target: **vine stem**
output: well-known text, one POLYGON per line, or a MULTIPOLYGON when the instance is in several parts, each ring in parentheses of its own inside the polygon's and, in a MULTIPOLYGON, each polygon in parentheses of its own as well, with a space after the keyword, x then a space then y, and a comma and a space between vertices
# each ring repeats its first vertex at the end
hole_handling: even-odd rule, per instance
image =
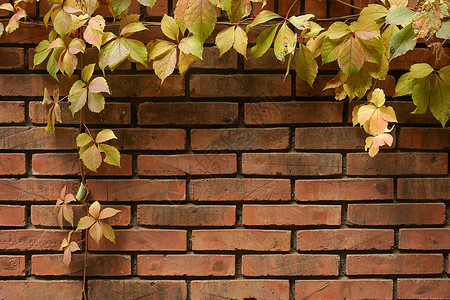
POLYGON ((345 5, 352 8, 360 10, 362 10, 362 8, 351 4, 349 3, 347 3, 341 0, 335 0, 335 1, 345 5))
POLYGON ((285 19, 286 18, 287 19, 291 10, 292 10, 294 6, 298 1, 299 0, 295 0, 292 4, 287 12, 285 19))

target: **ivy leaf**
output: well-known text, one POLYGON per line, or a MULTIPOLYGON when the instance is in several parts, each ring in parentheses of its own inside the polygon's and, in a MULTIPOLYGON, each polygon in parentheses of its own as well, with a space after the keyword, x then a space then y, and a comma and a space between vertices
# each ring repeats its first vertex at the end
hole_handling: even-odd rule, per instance
POLYGON ((70 31, 72 23, 72 19, 71 14, 67 13, 64 9, 61 9, 56 15, 54 21, 54 28, 57 33, 62 37, 64 38, 70 31))
POLYGON ((139 3, 145 6, 152 8, 156 2, 158 0, 138 0, 139 3))
POLYGON ((112 217, 116 215, 118 213, 122 211, 116 209, 110 208, 104 208, 99 214, 98 219, 100 220, 112 217))
POLYGON ((442 68, 438 71, 438 73, 441 79, 448 85, 450 85, 450 65, 442 68))
POLYGON ((390 60, 395 58, 404 54, 410 50, 414 49, 417 42, 416 36, 414 32, 411 23, 393 35, 390 40, 390 60))
POLYGON ((183 77, 185 74, 192 66, 198 59, 199 58, 195 56, 190 54, 185 54, 184 52, 180 51, 178 61, 178 68, 179 72, 183 77))
POLYGON ((365 55, 362 48, 360 43, 355 38, 351 37, 344 42, 340 48, 338 56, 338 63, 342 70, 346 75, 350 76, 357 73, 362 67, 365 59, 365 55))
POLYGON ((71 89, 69 93, 68 100, 70 103, 69 109, 71 110, 73 116, 76 112, 77 112, 83 108, 86 103, 87 99, 87 93, 88 91, 86 85, 85 87, 85 83, 79 80, 79 81, 75 82, 71 89))
POLYGON ((161 28, 163 33, 169 38, 177 41, 179 36, 179 29, 178 25, 176 21, 173 17, 171 17, 166 14, 165 13, 161 21, 161 28))
POLYGON ((220 53, 219 56, 223 56, 222 55, 230 50, 234 43, 234 35, 235 37, 234 30, 234 26, 225 29, 219 32, 216 37, 215 41, 220 53))
POLYGON ((377 24, 375 21, 368 19, 361 19, 351 24, 350 29, 354 29, 355 35, 361 39, 364 40, 368 40, 373 38, 380 37, 380 32, 377 24))
POLYGON ((344 37, 351 33, 350 27, 346 24, 342 22, 335 22, 328 28, 327 33, 327 38, 334 40, 343 38, 344 37))
POLYGON ((416 109, 411 113, 416 114, 422 114, 426 112, 428 108, 431 89, 430 82, 431 81, 427 78, 422 78, 422 79, 415 81, 415 84, 412 91, 412 97, 413 101, 416 106, 416 109))
POLYGON ((447 19, 442 21, 441 28, 436 32, 436 36, 437 38, 446 39, 450 39, 450 19, 447 19))
POLYGON ((111 226, 107 224, 104 222, 98 221, 98 223, 101 227, 102 233, 105 237, 106 238, 112 242, 115 243, 115 236, 114 231, 111 226))
POLYGON ((327 37, 323 41, 321 49, 321 55, 322 63, 324 64, 329 63, 338 59, 339 55, 339 53, 346 39, 345 38, 337 39, 334 40, 327 37))
POLYGON ((363 9, 360 13, 359 19, 370 19, 375 21, 385 17, 387 15, 388 11, 384 6, 377 4, 369 4, 367 7, 363 8, 363 9))
POLYGON ((227 12, 228 17, 231 23, 236 23, 240 21, 243 18, 247 16, 251 13, 252 9, 252 6, 250 0, 224 0, 227 2, 229 1, 229 8, 224 10, 228 11, 227 12))
POLYGON ((348 80, 344 83, 343 87, 345 91, 351 100, 356 97, 360 99, 365 96, 366 92, 369 90, 372 85, 372 78, 370 74, 364 65, 363 68, 357 73, 348 78, 348 80))
POLYGON ((98 221, 93 224, 94 225, 90 228, 89 233, 90 235, 97 243, 98 244, 103 234, 102 228, 99 223, 98 221))
POLYGON ((304 45, 300 42, 299 51, 297 55, 296 68, 297 75, 301 79, 305 81, 312 87, 318 72, 318 65, 313 55, 309 49, 304 45))
POLYGON ((112 139, 117 139, 117 138, 113 132, 113 131, 109 129, 105 129, 101 131, 100 131, 97 136, 95 141, 97 142, 95 143, 103 143, 112 139))
POLYGON ((84 151, 80 156, 85 166, 90 170, 94 172, 97 172, 98 167, 100 166, 102 161, 102 157, 99 150, 95 144, 93 144, 84 151))
POLYGON ((429 108, 434 117, 441 123, 444 128, 450 116, 450 86, 445 83, 441 78, 437 77, 433 88, 431 92, 429 104, 429 108))
POLYGON ((215 8, 209 0, 179 0, 176 7, 175 12, 175 18, 180 19, 189 30, 191 32, 203 43, 210 36, 214 29, 217 19, 215 8))
POLYGON ((82 217, 79 221, 76 231, 83 230, 89 228, 94 224, 96 220, 90 216, 84 216, 86 217, 82 217))
POLYGON ((233 46, 237 52, 244 56, 246 59, 247 55, 247 52, 248 38, 246 33, 241 27, 237 26, 235 27, 234 36, 234 42, 233 46))
POLYGON ((412 93, 414 85, 415 85, 416 78, 410 75, 412 74, 410 73, 406 73, 401 76, 396 84, 394 97, 396 97, 408 95, 412 93))
POLYGON ((163 83, 166 78, 171 74, 172 74, 176 66, 177 60, 177 56, 176 45, 174 45, 162 54, 156 57, 154 61, 153 62, 153 67, 156 75, 161 79, 162 83, 163 83))
POLYGON ((322 33, 317 36, 317 37, 309 39, 309 40, 306 44, 306 46, 311 52, 316 59, 321 54, 321 50, 323 42, 326 36, 326 32, 322 32, 322 33))
POLYGON ((147 30, 147 29, 144 24, 143 24, 140 22, 134 22, 125 26, 122 30, 120 34, 121 36, 126 37, 127 37, 137 32, 147 30))
POLYGON ((17 11, 11 18, 9 21, 8 25, 6 26, 5 30, 7 33, 11 33, 16 30, 19 26, 19 23, 20 19, 28 17, 27 16, 26 11, 19 7, 17 11))
POLYGON ((101 112, 104 108, 105 103, 104 96, 100 93, 94 93, 90 91, 88 91, 87 97, 88 107, 91 111, 97 113, 101 112))
POLYGON ((252 23, 247 26, 246 30, 247 32, 253 27, 266 22, 273 20, 273 19, 282 18, 281 16, 271 11, 267 10, 264 10, 260 12, 252 22, 252 23))
POLYGON ((88 25, 85 30, 83 34, 84 39, 89 43, 96 47, 100 50, 100 48, 102 44, 103 33, 105 26, 105 22, 104 18, 100 15, 97 15, 89 20, 88 25))
POLYGON ((99 53, 99 66, 103 71, 108 65, 112 71, 114 70, 129 57, 130 53, 129 49, 127 47, 123 42, 123 38, 121 39, 117 39, 113 41, 106 46, 101 49, 99 53))
POLYGON ((393 136, 387 133, 383 133, 373 137, 367 137, 366 142, 365 151, 369 150, 369 154, 372 158, 373 157, 379 152, 379 147, 383 146, 384 145, 392 146, 393 142, 393 136))
POLYGON ((274 42, 274 52, 277 59, 281 61, 284 61, 284 57, 288 54, 290 54, 294 52, 296 43, 297 41, 297 36, 288 26, 286 22, 284 22, 280 29, 274 42))
POLYGON ((78 63, 78 60, 76 56, 68 51, 66 51, 63 58, 62 63, 63 68, 62 72, 64 75, 64 73, 69 77, 71 77, 78 63))
POLYGON ((429 76, 434 70, 429 64, 425 63, 417 63, 419 64, 415 64, 410 67, 410 73, 412 78, 417 78, 415 79, 422 78, 429 76))
POLYGON ((89 135, 85 133, 82 133, 78 135, 76 139, 77 147, 81 147, 80 148, 85 146, 92 142, 93 142, 93 140, 89 135))
POLYGON ((85 0, 85 5, 87 14, 90 16, 91 16, 100 5, 97 0, 85 0))
POLYGON ((125 10, 127 10, 131 3, 131 0, 112 0, 112 6, 114 14, 116 17, 121 15, 125 10))
POLYGON ((249 58, 257 58, 261 57, 264 53, 266 53, 272 44, 278 28, 280 24, 276 24, 266 29, 259 34, 256 41, 256 45, 254 46, 250 49, 249 58))
POLYGON ((388 12, 386 18, 386 24, 402 25, 402 26, 407 24, 411 22, 415 14, 416 13, 409 8, 407 7, 391 7, 388 12))
POLYGON ((290 23, 294 25, 298 30, 304 30, 308 28, 309 26, 309 22, 307 21, 315 16, 312 14, 305 14, 307 15, 297 16, 293 16, 288 19, 290 23))
POLYGON ((119 167, 120 167, 120 154, 118 150, 114 147, 109 145, 103 144, 99 144, 98 147, 100 152, 104 153, 105 154, 105 158, 104 161, 109 164, 112 165, 119 167))
POLYGON ((90 64, 84 67, 81 72, 81 77, 84 82, 89 82, 90 78, 91 78, 95 68, 95 63, 91 64, 90 64))
POLYGON ((147 63, 148 57, 147 49, 144 44, 140 41, 132 39, 127 39, 123 38, 121 39, 123 44, 127 49, 129 53, 129 57, 132 61, 137 62, 147 67, 147 63))
POLYGON ((103 93, 101 92, 108 93, 109 95, 110 91, 108 85, 104 77, 96 77, 90 82, 89 87, 90 92, 95 93, 103 93))
POLYGON ((202 57, 203 47, 201 42, 194 36, 190 36, 183 39, 182 39, 178 45, 179 49, 186 54, 191 54, 201 59, 202 57))

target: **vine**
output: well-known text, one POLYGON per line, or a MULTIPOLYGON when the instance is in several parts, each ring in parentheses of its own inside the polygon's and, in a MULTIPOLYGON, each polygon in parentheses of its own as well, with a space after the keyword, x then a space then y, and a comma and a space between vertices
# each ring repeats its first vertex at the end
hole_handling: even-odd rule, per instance
MULTIPOLYGON (((365 147, 370 156, 375 156, 382 145, 392 145, 393 139, 389 125, 398 122, 394 109, 385 105, 385 92, 378 87, 378 82, 386 79, 391 61, 415 48, 419 38, 434 51, 436 59, 434 66, 424 63, 412 65, 409 72, 401 76, 396 85, 394 97, 411 95, 416 108, 412 114, 423 114, 429 109, 435 118, 445 127, 450 115, 450 67, 443 46, 450 37, 450 0, 420 0, 414 9, 409 8, 407 0, 382 0, 363 8, 338 0, 334 0, 358 11, 355 15, 331 18, 317 18, 312 14, 296 16, 289 14, 298 0, 294 0, 285 17, 266 9, 251 17, 253 2, 259 2, 265 7, 266 0, 178 0, 173 16, 163 15, 161 22, 142 22, 138 14, 127 14, 132 0, 48 0, 50 8, 41 21, 29 19, 22 5, 36 0, 15 0, 13 4, 7 3, 0 5, 0 9, 10 11, 11 16, 6 27, 0 21, 0 34, 13 32, 22 24, 42 25, 53 28, 46 39, 42 40, 35 49, 34 66, 46 62, 47 72, 59 82, 58 72, 70 79, 80 65, 80 79, 73 84, 68 94, 61 98, 58 90, 43 90, 43 104, 49 106, 46 131, 54 135, 56 122, 62 123, 60 103, 68 102, 72 115, 85 109, 98 114, 104 109, 105 102, 104 93, 111 94, 106 78, 93 75, 97 64, 104 74, 108 67, 112 72, 127 60, 151 68, 162 82, 177 69, 182 76, 202 57, 204 44, 214 31, 216 24, 228 26, 216 35, 215 42, 221 56, 233 48, 246 59, 259 58, 272 48, 275 56, 281 62, 287 61, 286 77, 294 63, 297 76, 313 87, 319 70, 319 64, 337 63, 339 70, 335 77, 323 89, 334 89, 336 101, 366 99, 365 103, 355 106, 352 114, 354 127, 359 123, 368 135, 365 147), (130 36, 146 29, 151 26, 159 26, 166 39, 154 40, 146 44, 130 36), (83 66, 82 60, 88 44, 99 51, 98 62, 83 66), (94 13, 105 3, 115 20, 108 23, 102 15, 94 13), (257 27, 264 29, 258 35, 255 44, 249 48, 248 32, 257 27), (222 10, 229 21, 218 20, 216 9, 222 10), (119 31, 108 30, 118 25, 119 31), (330 22, 326 30, 322 25, 330 22)), ((88 234, 97 244, 103 236, 114 243, 114 230, 104 220, 120 212, 111 208, 101 209, 99 202, 88 204, 88 193, 82 164, 95 173, 102 163, 120 166, 120 152, 106 142, 117 138, 111 129, 104 129, 94 136, 82 120, 80 112, 80 126, 76 144, 79 149, 81 180, 76 196, 67 192, 64 186, 54 211, 62 229, 64 220, 74 227, 72 203, 78 201, 85 206, 87 213, 61 243, 64 264, 68 266, 71 261, 71 253, 81 250, 79 243, 83 244, 85 256, 83 283, 86 279, 88 234), (84 231, 84 239, 78 243, 70 240, 73 231, 84 231)), ((153 7, 157 0, 137 0, 141 5, 153 7)))

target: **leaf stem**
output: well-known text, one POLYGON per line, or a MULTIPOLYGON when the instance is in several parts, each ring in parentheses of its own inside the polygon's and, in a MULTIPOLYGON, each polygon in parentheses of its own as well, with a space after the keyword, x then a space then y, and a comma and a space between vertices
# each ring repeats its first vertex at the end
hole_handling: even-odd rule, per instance
POLYGON ((288 19, 289 14, 291 10, 292 10, 294 6, 298 1, 299 0, 295 0, 292 4, 287 12, 285 19, 288 19))

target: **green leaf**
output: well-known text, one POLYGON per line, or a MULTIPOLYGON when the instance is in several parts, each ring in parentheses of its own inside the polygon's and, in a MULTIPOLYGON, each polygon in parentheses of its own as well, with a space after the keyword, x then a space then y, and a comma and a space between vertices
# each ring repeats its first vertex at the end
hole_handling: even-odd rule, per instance
POLYGON ((354 27, 355 31, 355 35, 361 39, 366 40, 368 40, 374 38, 380 37, 380 32, 377 24, 375 21, 368 19, 361 19, 352 24, 351 28, 354 27))
POLYGON ((436 37, 443 39, 450 39, 450 19, 447 19, 442 21, 441 27, 436 33, 436 37))
POLYGON ((127 25, 123 28, 120 35, 124 37, 127 37, 137 32, 147 30, 147 28, 140 22, 135 22, 127 25))
POLYGON ((57 33, 62 37, 65 37, 70 31, 72 22, 72 18, 70 14, 68 13, 63 9, 61 9, 56 15, 54 21, 54 28, 57 33))
POLYGON ((346 24, 342 22, 336 22, 332 24, 327 31, 327 38, 334 40, 336 39, 340 39, 346 36, 351 33, 350 27, 346 24))
POLYGON ((297 36, 288 26, 286 22, 284 22, 280 29, 274 42, 274 52, 277 59, 281 61, 284 61, 284 57, 288 54, 290 54, 294 52, 296 43, 297 43, 297 36))
POLYGON ((168 16, 165 13, 161 21, 161 28, 163 33, 169 38, 177 41, 179 36, 179 29, 178 25, 173 17, 168 16))
POLYGON ((93 140, 89 135, 85 133, 82 133, 78 135, 76 139, 77 147, 81 147, 80 148, 85 146, 92 142, 93 142, 93 140))
POLYGON ((198 59, 199 58, 195 56, 190 54, 185 54, 185 53, 181 51, 179 52, 178 67, 179 72, 183 77, 185 74, 192 66, 198 59))
POLYGON ((99 225, 101 226, 102 232, 105 237, 106 238, 112 242, 115 243, 115 236, 114 231, 111 226, 107 224, 104 222, 98 221, 99 225))
POLYGON ((440 78, 448 85, 450 85, 450 65, 442 68, 438 71, 440 78))
POLYGON ((117 138, 111 129, 105 129, 101 131, 100 131, 97 136, 96 139, 96 143, 103 143, 112 139, 117 139, 117 138))
POLYGON ((132 61, 137 62, 147 67, 147 65, 148 55, 146 46, 140 41, 133 39, 127 39, 123 38, 121 39, 123 44, 127 49, 129 53, 129 57, 130 57, 132 61))
POLYGON ((297 76, 301 79, 305 81, 312 87, 318 72, 318 65, 311 51, 304 45, 300 42, 299 51, 297 57, 296 64, 296 68, 297 76))
POLYGON ((416 80, 417 79, 413 77, 412 78, 411 73, 406 73, 400 77, 396 85, 394 97, 409 95, 412 93, 416 80))
POLYGON ((109 145, 103 144, 99 144, 98 147, 100 152, 101 152, 105 153, 105 157, 104 161, 109 164, 112 165, 119 167, 120 167, 120 152, 114 147, 109 145))
POLYGON ((157 1, 158 0, 138 0, 139 3, 145 6, 152 8, 157 1))
POLYGON ((374 38, 366 40, 361 39, 357 38, 358 43, 361 47, 364 53, 364 60, 368 62, 379 64, 383 55, 384 51, 384 47, 382 41, 378 38, 374 38))
POLYGON ((78 63, 78 60, 76 56, 68 51, 67 50, 63 58, 62 63, 63 69, 65 74, 69 77, 71 77, 78 63))
POLYGON ((91 78, 95 68, 95 63, 91 64, 90 64, 84 67, 81 72, 81 77, 84 82, 89 82, 90 78, 91 78))
POLYGON ((249 0, 224 0, 230 2, 229 9, 225 9, 227 12, 228 17, 231 23, 236 23, 238 22, 243 18, 247 16, 251 13, 252 9, 252 6, 249 0))
POLYGON ((83 162, 88 169, 94 172, 97 172, 98 167, 100 166, 102 161, 102 157, 96 145, 94 144, 85 150, 83 154, 81 155, 80 156, 83 162))
POLYGON ((450 86, 448 85, 437 76, 435 84, 430 95, 429 108, 434 117, 441 123, 444 128, 450 116, 450 86))
POLYGON ((50 42, 47 40, 42 40, 38 45, 35 50, 35 52, 33 62, 34 66, 41 64, 48 56, 50 54, 51 50, 52 49, 48 49, 50 42))
POLYGON ((88 99, 88 108, 93 112, 97 113, 101 112, 104 108, 105 103, 104 96, 100 93, 93 93, 90 91, 89 90, 87 95, 88 99))
POLYGON ((215 8, 209 0, 181 0, 177 2, 177 6, 175 10, 175 18, 180 19, 189 30, 191 32, 203 43, 210 36, 214 29, 217 19, 215 8))
POLYGON ((94 224, 96 220, 89 216, 85 216, 80 219, 76 230, 77 231, 89 228, 90 227, 94 224))
POLYGON ((405 27, 393 35, 390 40, 390 60, 395 58, 404 54, 410 50, 414 49, 417 42, 416 36, 412 27, 412 24, 410 24, 405 27))
POLYGON ((248 31, 247 32, 253 27, 258 25, 272 20, 278 18, 282 18, 281 16, 271 11, 267 10, 263 10, 258 14, 251 24, 248 25, 246 29, 248 31))
POLYGON ((410 67, 410 76, 417 79, 426 77, 431 74, 434 70, 429 64, 425 63, 417 63, 419 64, 415 64, 410 67))
POLYGON ((234 43, 234 26, 231 26, 219 32, 216 37, 215 41, 218 48, 220 52, 219 56, 223 56, 222 55, 230 50, 234 43))
POLYGON ((59 81, 58 77, 56 75, 59 70, 59 65, 58 61, 62 50, 58 49, 53 49, 51 54, 48 59, 47 64, 47 70, 50 75, 56 80, 59 81))
POLYGON ((203 48, 202 44, 195 36, 191 36, 189 37, 183 38, 180 42, 178 46, 180 50, 186 54, 191 54, 201 59, 202 58, 203 48))
POLYGON ((105 22, 104 18, 100 15, 97 15, 89 20, 88 26, 86 28, 83 34, 84 39, 89 43, 96 47, 100 50, 101 45, 102 45, 103 36, 103 32, 105 27, 105 22))
POLYGON ((256 45, 254 46, 250 49, 249 58, 258 58, 262 56, 270 47, 271 46, 275 36, 278 28, 280 24, 276 24, 266 29, 259 34, 256 41, 256 45))
POLYGON ((384 6, 377 4, 369 4, 368 6, 363 9, 360 13, 359 19, 366 19, 377 20, 382 18, 386 16, 388 12, 388 10, 384 6))
POLYGON ((123 38, 121 39, 117 39, 113 41, 105 47, 102 48, 99 54, 99 64, 100 68, 104 70, 105 66, 109 66, 112 71, 115 69, 129 57, 130 52, 126 45, 122 42, 123 38))
POLYGON ((297 16, 293 16, 288 19, 290 23, 294 25, 298 30, 303 30, 309 28, 309 24, 308 20, 314 17, 314 15, 312 14, 305 14, 307 15, 297 16))
POLYGON ((120 15, 126 10, 127 10, 131 3, 131 0, 112 0, 112 6, 114 13, 116 17, 120 15))
POLYGON ((393 7, 389 9, 389 10, 386 17, 386 24, 402 25, 402 26, 407 24, 411 22, 415 14, 416 13, 407 7, 393 7))
POLYGON ((415 81, 415 84, 412 91, 412 97, 414 104, 418 107, 411 113, 416 114, 422 114, 426 112, 428 108, 428 106, 430 95, 431 90, 430 87, 430 80, 427 78, 423 78, 415 81))
POLYGON ((77 112, 83 108, 86 103, 87 99, 87 87, 83 87, 78 89, 69 94, 68 100, 70 103, 69 109, 71 110, 73 116, 76 112, 77 112))
POLYGON ((328 38, 325 38, 322 44, 321 53, 322 64, 324 64, 329 63, 338 59, 340 50, 347 39, 344 37, 345 38, 337 39, 333 40, 328 38))
POLYGON ((372 78, 364 66, 359 72, 348 78, 347 82, 344 85, 344 89, 349 96, 351 101, 355 96, 359 99, 363 98, 372 85, 372 78))
POLYGON ((177 55, 176 46, 174 45, 162 54, 156 57, 153 63, 153 67, 156 75, 161 79, 162 83, 163 83, 166 78, 171 74, 172 74, 176 66, 177 62, 177 55))
POLYGON ((246 59, 247 55, 247 52, 248 38, 246 33, 241 27, 237 26, 236 27, 234 33, 234 42, 233 46, 237 52, 244 56, 246 59))
POLYGON ((364 63, 365 55, 362 48, 360 43, 356 39, 352 37, 345 42, 341 47, 338 56, 338 63, 343 72, 350 77, 358 72, 362 67, 364 63))

